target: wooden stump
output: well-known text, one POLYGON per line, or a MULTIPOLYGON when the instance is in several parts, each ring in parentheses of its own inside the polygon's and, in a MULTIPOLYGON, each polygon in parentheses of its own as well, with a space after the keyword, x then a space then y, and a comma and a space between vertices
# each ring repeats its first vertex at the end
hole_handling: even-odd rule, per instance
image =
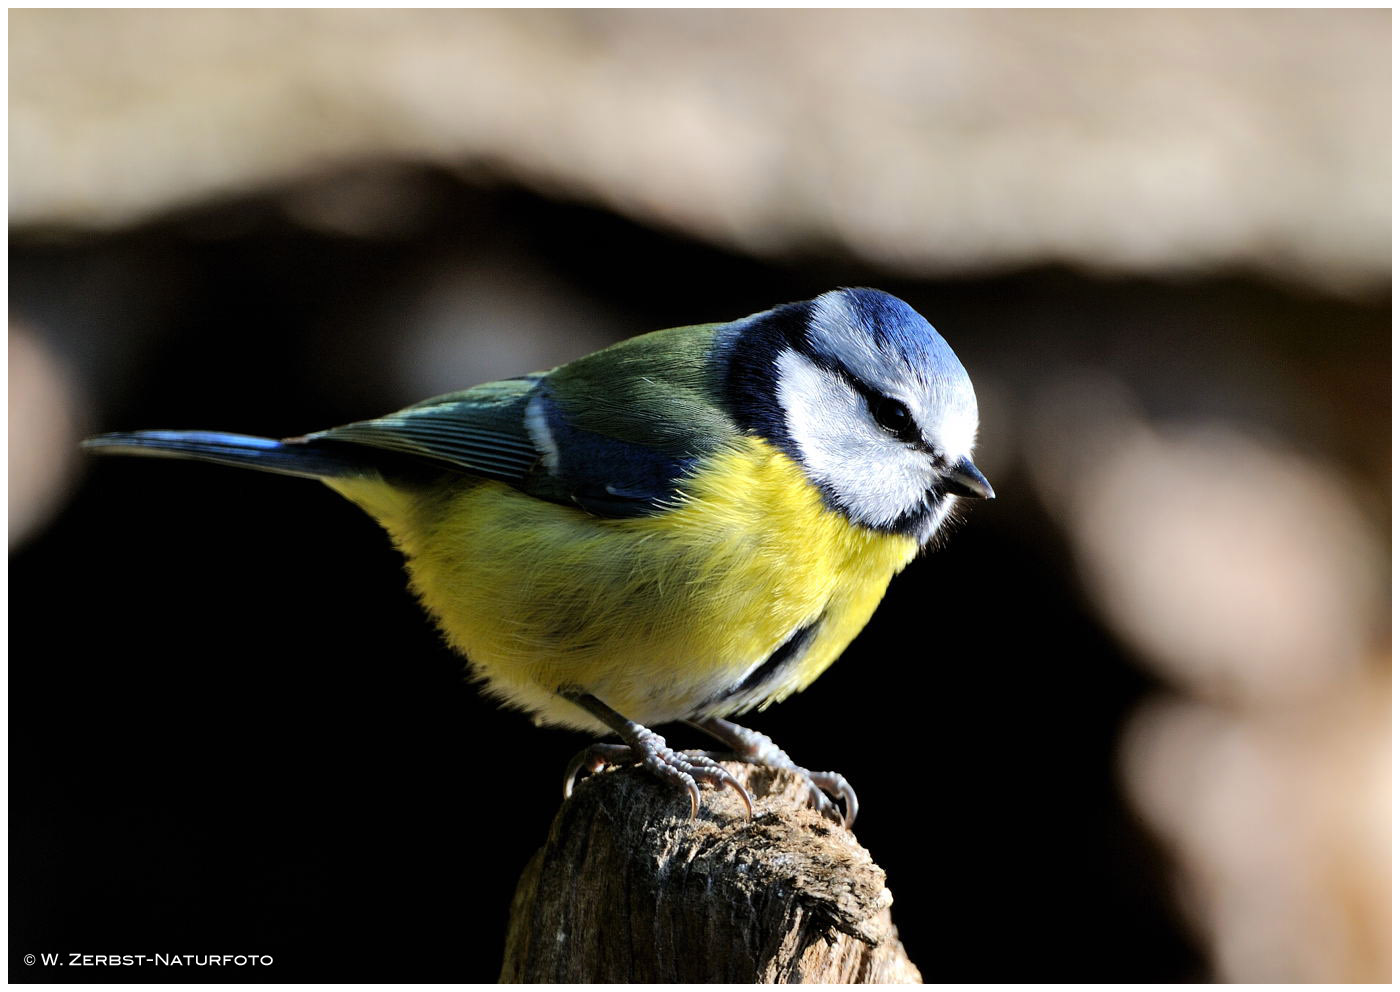
POLYGON ((789 773, 737 763, 725 763, 757 799, 754 819, 746 821, 741 803, 729 790, 703 789, 701 813, 691 822, 687 799, 636 768, 608 772, 586 778, 556 816, 546 842, 525 869, 513 900, 501 982, 766 982, 915 983, 922 978, 904 952, 890 918, 891 897, 882 871, 849 832, 804 805, 805 784, 789 773))

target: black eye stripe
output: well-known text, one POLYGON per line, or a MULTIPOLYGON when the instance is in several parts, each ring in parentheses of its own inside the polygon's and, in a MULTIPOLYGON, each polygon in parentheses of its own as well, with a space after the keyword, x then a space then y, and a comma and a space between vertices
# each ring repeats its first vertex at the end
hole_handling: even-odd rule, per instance
POLYGON ((918 424, 908 406, 900 400, 877 392, 857 381, 851 380, 857 391, 862 395, 873 418, 880 427, 905 443, 916 444, 922 443, 922 437, 918 424))
POLYGON ((858 378, 840 364, 826 356, 804 348, 800 351, 819 368, 845 383, 864 400, 871 415, 878 425, 904 443, 926 448, 918 424, 908 406, 900 400, 877 391, 858 378))

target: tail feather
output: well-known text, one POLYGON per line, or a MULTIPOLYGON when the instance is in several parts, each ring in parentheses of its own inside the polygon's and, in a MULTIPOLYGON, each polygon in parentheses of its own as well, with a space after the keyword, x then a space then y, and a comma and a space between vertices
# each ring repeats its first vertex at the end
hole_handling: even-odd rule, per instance
POLYGON ((369 466, 349 446, 330 446, 314 442, 282 441, 260 437, 219 432, 193 431, 149 430, 101 435, 83 440, 82 447, 93 452, 191 459, 308 478, 325 479, 364 475, 369 466))

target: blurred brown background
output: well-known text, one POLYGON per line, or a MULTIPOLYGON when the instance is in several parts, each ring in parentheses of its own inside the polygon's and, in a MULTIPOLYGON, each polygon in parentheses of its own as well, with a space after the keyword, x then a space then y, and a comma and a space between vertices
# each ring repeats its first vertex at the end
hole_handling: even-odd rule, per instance
POLYGON ((395 555, 370 521, 318 486, 207 467, 79 459, 76 440, 94 430, 200 427, 284 436, 387 411, 433 393, 554 364, 653 327, 731 318, 841 285, 875 285, 905 297, 948 337, 972 375, 984 413, 978 461, 999 492, 899 580, 869 630, 813 689, 753 721, 809 765, 840 767, 862 792, 861 838, 888 871, 904 943, 928 981, 1389 981, 1390 971, 1390 11, 205 11, 33 10, 10 12, 11 951, 275 953, 275 978, 491 980, 513 880, 545 832, 575 735, 540 730, 478 698, 404 589, 395 555), (518 758, 514 772, 488 771, 481 752, 518 758))

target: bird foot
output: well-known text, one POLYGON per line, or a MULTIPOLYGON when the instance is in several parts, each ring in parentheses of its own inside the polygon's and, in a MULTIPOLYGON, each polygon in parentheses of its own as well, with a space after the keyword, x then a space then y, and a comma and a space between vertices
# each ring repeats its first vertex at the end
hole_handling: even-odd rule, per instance
POLYGON ((657 777, 686 793, 690 801, 690 818, 694 819, 698 812, 700 801, 699 783, 707 783, 716 787, 729 787, 737 793, 744 804, 748 819, 753 817, 753 799, 746 787, 705 752, 672 750, 660 735, 634 724, 635 730, 628 744, 595 743, 582 751, 570 762, 565 779, 565 798, 571 796, 579 772, 594 773, 605 767, 638 764, 657 777))
POLYGON ((787 754, 765 735, 722 719, 713 718, 688 722, 735 749, 735 757, 743 761, 788 771, 801 777, 809 785, 808 803, 824 816, 848 828, 853 824, 859 809, 856 793, 844 776, 836 772, 813 772, 796 764, 787 754))
POLYGON ((849 829, 853 823, 858 809, 858 802, 854 790, 844 776, 836 772, 815 772, 798 766, 780 750, 775 748, 777 755, 763 758, 737 753, 731 756, 745 762, 786 771, 796 775, 805 781, 808 787, 808 804, 828 819, 849 829), (840 805, 832 799, 840 800, 840 805))

